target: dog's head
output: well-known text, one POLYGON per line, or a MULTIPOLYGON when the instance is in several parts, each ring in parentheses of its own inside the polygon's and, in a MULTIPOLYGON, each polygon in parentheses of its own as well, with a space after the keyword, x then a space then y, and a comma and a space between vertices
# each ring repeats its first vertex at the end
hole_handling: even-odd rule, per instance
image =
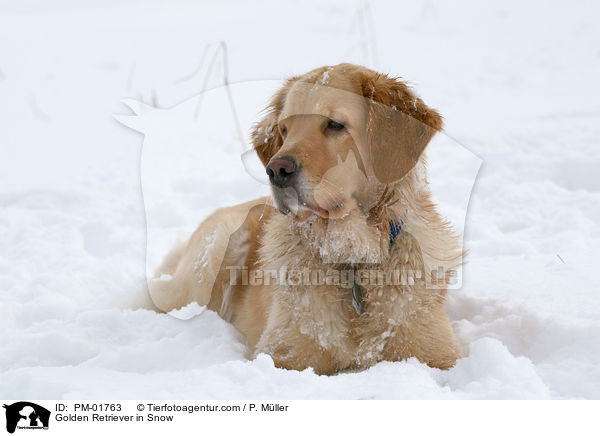
POLYGON ((341 218, 357 208, 366 216, 378 199, 384 187, 399 182, 415 165, 433 135, 442 128, 442 120, 439 114, 425 105, 403 82, 360 66, 341 64, 333 67, 322 67, 304 75, 290 78, 274 96, 263 119, 254 126, 252 133, 254 146, 269 176, 277 206, 282 213, 292 212, 295 220, 302 221, 314 214, 327 219, 341 218))

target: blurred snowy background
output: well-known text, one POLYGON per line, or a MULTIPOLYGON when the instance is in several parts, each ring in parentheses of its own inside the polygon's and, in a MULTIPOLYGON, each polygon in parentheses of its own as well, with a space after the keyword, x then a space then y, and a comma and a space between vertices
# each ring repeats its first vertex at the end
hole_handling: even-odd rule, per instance
MULTIPOLYGON (((336 1, 282 2, 130 2, 26 1, 0 3, 0 329, 0 398, 600 398, 600 116, 600 6, 594 1, 499 2, 379 1, 369 3, 336 1), (146 221, 140 174, 142 136, 113 119, 113 114, 132 115, 120 100, 131 98, 172 110, 146 111, 144 128, 152 128, 152 114, 173 118, 170 127, 195 110, 209 59, 195 76, 207 43, 227 42, 230 82, 244 130, 256 117, 281 78, 327 64, 355 62, 407 79, 425 101, 444 115, 447 134, 483 160, 466 219, 465 246, 471 251, 463 275, 463 288, 449 293, 449 312, 468 355, 448 372, 430 368, 415 361, 382 363, 364 372, 325 377, 276 369, 267 355, 247 362, 244 344, 234 329, 207 310, 186 322, 139 307, 148 303, 145 285, 146 221)), ((213 207, 240 202, 267 193, 267 189, 244 172, 240 159, 240 146, 217 64, 207 83, 197 130, 184 131, 184 138, 197 140, 201 151, 211 150, 198 165, 204 169, 175 185, 164 184, 164 202, 157 205, 155 227, 183 238, 213 207)), ((466 181, 444 170, 459 165, 451 156, 430 175, 437 194, 447 199, 466 181)), ((153 137, 177 147, 180 141, 157 122, 153 137)), ((449 217, 460 215, 451 200, 440 204, 449 217)))

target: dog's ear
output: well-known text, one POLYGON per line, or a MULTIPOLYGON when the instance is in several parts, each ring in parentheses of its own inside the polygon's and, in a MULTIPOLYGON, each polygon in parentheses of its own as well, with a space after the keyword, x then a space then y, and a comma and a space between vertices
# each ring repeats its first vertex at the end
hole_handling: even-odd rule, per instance
POLYGON ((282 146, 283 140, 278 127, 278 118, 284 105, 287 93, 291 85, 298 78, 292 77, 285 82, 281 89, 276 92, 266 109, 263 119, 254 124, 251 130, 251 138, 253 146, 265 168, 272 157, 282 146))
POLYGON ((279 149, 283 143, 277 124, 278 112, 268 108, 268 111, 261 121, 254 124, 251 131, 251 136, 254 148, 264 166, 266 167, 272 157, 279 149))
POLYGON ((382 74, 372 73, 364 76, 361 84, 363 95, 367 100, 369 107, 369 119, 367 129, 369 153, 375 176, 382 184, 390 184, 400 180, 414 167, 425 148, 435 133, 441 130, 443 125, 442 118, 438 112, 430 108, 419 98, 415 96, 406 84, 396 79, 382 74))

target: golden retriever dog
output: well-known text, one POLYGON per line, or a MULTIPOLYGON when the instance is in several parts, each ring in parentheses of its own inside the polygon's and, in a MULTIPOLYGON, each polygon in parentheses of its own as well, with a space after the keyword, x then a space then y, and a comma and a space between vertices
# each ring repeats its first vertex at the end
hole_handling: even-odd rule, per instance
POLYGON ((344 64, 322 68, 288 79, 272 99, 262 120, 252 128, 253 145, 266 169, 274 195, 216 211, 201 224, 187 243, 172 250, 149 284, 152 299, 161 310, 168 311, 195 302, 219 313, 246 337, 251 356, 267 352, 278 367, 299 370, 311 367, 317 374, 332 374, 342 370, 366 368, 380 361, 397 361, 413 357, 431 366, 444 369, 452 367, 462 354, 445 310, 446 288, 462 258, 459 240, 432 204, 423 151, 435 133, 442 129, 442 117, 427 105, 402 81, 357 65, 344 64))

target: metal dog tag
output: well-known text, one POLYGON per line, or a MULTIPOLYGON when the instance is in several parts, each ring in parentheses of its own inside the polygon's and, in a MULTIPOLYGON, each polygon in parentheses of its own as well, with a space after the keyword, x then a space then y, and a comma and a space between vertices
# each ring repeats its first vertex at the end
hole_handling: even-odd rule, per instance
POLYGON ((361 290, 355 279, 353 284, 352 293, 352 303, 355 310, 358 315, 360 315, 363 313, 362 300, 362 295, 361 290))

